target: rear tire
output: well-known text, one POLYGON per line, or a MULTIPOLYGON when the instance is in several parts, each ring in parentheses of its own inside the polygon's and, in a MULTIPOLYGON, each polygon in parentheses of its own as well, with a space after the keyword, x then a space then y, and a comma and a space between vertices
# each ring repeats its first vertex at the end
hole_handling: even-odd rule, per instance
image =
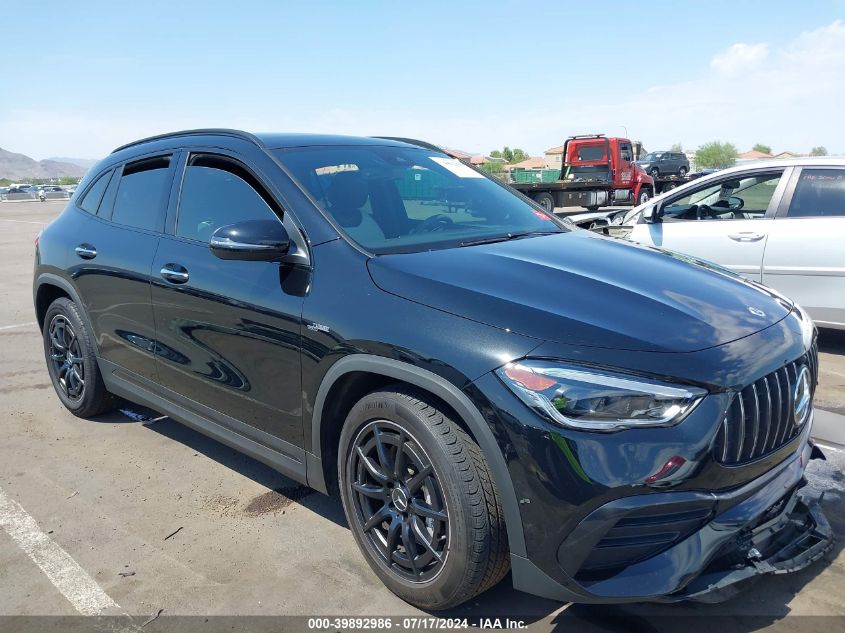
POLYGON ((93 344, 84 325, 78 308, 74 302, 66 298, 58 298, 50 305, 44 317, 42 335, 46 360, 51 381, 62 404, 73 414, 80 417, 91 417, 112 409, 117 405, 117 399, 106 390, 97 362, 93 344))
POLYGON ((688 171, 686 167, 682 166, 679 169, 678 174, 680 178, 684 178, 686 176, 687 172, 688 171))
POLYGON ((543 209, 549 213, 553 213, 554 211, 555 204, 553 196, 550 193, 545 192, 534 195, 533 200, 539 204, 543 209))
POLYGON ((439 610, 457 606, 498 583, 510 569, 503 513, 486 461, 477 443, 424 394, 401 386, 395 389, 371 393, 358 402, 348 414, 340 439, 338 469, 343 506, 352 534, 371 568, 391 591, 407 602, 423 609, 439 610))

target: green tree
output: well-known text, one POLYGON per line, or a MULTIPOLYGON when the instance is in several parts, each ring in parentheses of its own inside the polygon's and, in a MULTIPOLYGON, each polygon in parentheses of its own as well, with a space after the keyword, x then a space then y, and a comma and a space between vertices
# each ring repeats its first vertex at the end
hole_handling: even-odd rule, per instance
POLYGON ((681 142, 677 142, 671 146, 670 151, 675 152, 683 152, 683 146, 681 142))
POLYGON ((516 163, 520 162, 529 158, 530 158, 529 154, 523 150, 519 148, 514 148, 513 152, 512 161, 510 162, 516 163))
POLYGON ((752 148, 752 150, 768 154, 772 154, 771 146, 760 143, 756 143, 752 148))
POLYGON ((827 156, 829 151, 823 146, 816 146, 811 149, 810 156, 827 156))
POLYGON ((711 168, 720 169, 732 166, 734 165, 738 154, 736 147, 730 143, 725 143, 718 141, 712 141, 699 147, 696 152, 695 157, 695 164, 698 169, 705 168, 711 168))
POLYGON ((486 172, 492 175, 497 175, 501 174, 504 170, 504 163, 497 161, 490 161, 492 162, 485 163, 481 165, 481 169, 486 172))
POLYGON ((489 156, 495 158, 502 158, 509 164, 520 162, 529 158, 529 154, 520 148, 511 149, 509 146, 505 146, 502 150, 494 150, 490 152, 489 156))

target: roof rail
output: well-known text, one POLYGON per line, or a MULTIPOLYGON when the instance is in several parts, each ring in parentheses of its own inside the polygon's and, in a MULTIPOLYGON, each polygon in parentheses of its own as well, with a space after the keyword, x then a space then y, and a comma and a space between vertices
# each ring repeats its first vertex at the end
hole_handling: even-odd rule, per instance
POLYGON ((570 139, 579 139, 600 138, 604 138, 605 134, 601 133, 599 134, 592 134, 574 135, 567 137, 570 139))
POLYGON ((238 130, 222 128, 208 128, 206 129, 195 129, 166 133, 141 139, 121 146, 112 151, 112 154, 131 147, 158 140, 183 136, 210 135, 219 135, 235 137, 248 141, 264 149, 264 145, 259 138, 252 134, 238 130))
POLYGON ((443 149, 429 142, 403 137, 381 136, 375 136, 371 138, 401 142, 424 148, 443 152, 443 149))

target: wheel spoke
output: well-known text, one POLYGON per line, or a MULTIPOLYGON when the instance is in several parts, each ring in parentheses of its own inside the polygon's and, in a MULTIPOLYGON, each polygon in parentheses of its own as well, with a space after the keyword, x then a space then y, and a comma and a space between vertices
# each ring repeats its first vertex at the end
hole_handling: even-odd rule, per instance
POLYGON ((359 445, 356 450, 360 459, 372 477, 382 484, 386 483, 388 479, 387 475, 378 469, 374 463, 367 457, 359 445))
POLYGON ((427 549, 438 562, 442 563, 443 559, 442 555, 436 551, 429 539, 429 536, 423 527, 420 519, 415 515, 412 519, 412 523, 413 531, 417 541, 427 549))
POLYGON ((66 348, 63 341, 64 336, 62 332, 63 329, 59 323, 55 323, 50 333, 51 344, 53 347, 62 352, 64 352, 66 348))
POLYGON ((387 490, 382 486, 376 486, 369 484, 354 482, 351 487, 357 492, 365 496, 376 499, 385 499, 387 496, 387 490))
POLYGON ((370 530, 391 516, 391 513, 386 504, 378 510, 364 523, 363 528, 365 532, 370 530))
POLYGON ((403 521, 402 522, 399 518, 394 516, 388 528, 386 542, 387 540, 386 548, 388 559, 393 561, 393 556, 397 548, 403 521))
POLYGON ((406 456, 404 452, 404 446, 406 439, 405 434, 399 433, 398 442, 393 462, 393 475, 394 479, 399 480, 401 479, 401 473, 406 462, 406 456))
POLYGON ((442 511, 436 510, 418 499, 413 499, 411 503, 411 508, 416 515, 444 522, 448 520, 446 513, 442 511))
POLYGON ((382 470, 385 474, 393 471, 392 465, 387 448, 384 444, 381 432, 376 425, 373 428, 373 433, 376 445, 378 459, 382 470))
POLYGON ((417 491, 427 477, 429 477, 433 472, 431 465, 429 464, 420 469, 413 477, 408 480, 406 484, 410 492, 413 493, 417 491))
POLYGON ((410 523, 406 521, 401 523, 401 534, 402 542, 411 570, 415 576, 419 576, 420 572, 416 565, 416 548, 414 544, 415 540, 411 532, 410 523))
POLYGON ((71 366, 70 374, 79 385, 84 385, 84 380, 80 374, 76 366, 71 366))

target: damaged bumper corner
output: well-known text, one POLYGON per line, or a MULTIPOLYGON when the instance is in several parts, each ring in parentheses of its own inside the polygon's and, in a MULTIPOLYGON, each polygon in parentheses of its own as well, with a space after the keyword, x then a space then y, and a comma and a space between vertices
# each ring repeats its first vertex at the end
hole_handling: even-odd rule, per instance
POLYGON ((764 575, 790 573, 804 568, 820 558, 832 548, 835 541, 833 531, 817 502, 807 500, 797 489, 784 504, 780 513, 729 543, 701 575, 694 579, 683 591, 663 598, 668 602, 687 600, 710 603, 717 603, 730 599, 756 579, 764 575))

